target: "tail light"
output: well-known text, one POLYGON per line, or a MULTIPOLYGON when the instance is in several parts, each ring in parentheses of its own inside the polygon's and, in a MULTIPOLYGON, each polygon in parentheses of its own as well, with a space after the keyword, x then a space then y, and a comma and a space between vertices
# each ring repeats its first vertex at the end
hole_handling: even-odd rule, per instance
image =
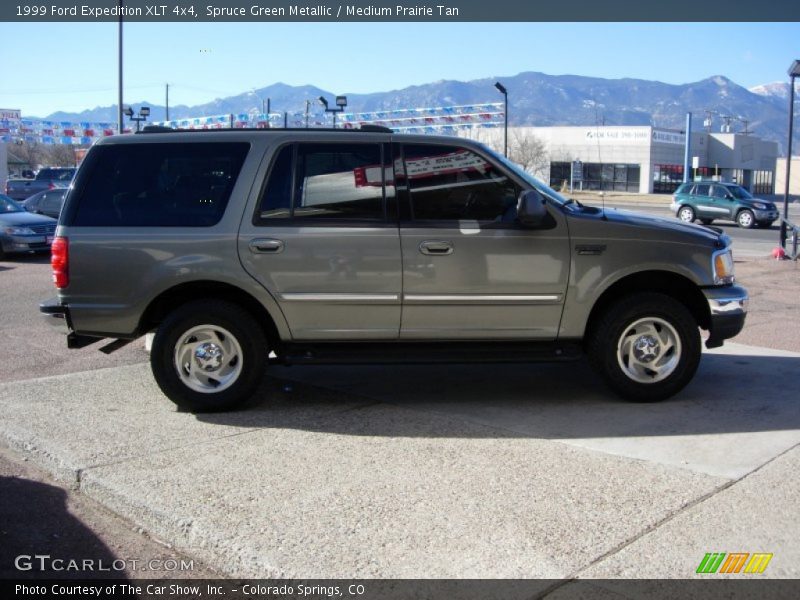
POLYGON ((51 190, 56 189, 55 183, 51 182, 48 184, 48 189, 51 190))
POLYGON ((67 237, 57 236, 53 241, 51 248, 51 263, 54 285, 59 289, 65 288, 69 285, 68 252, 69 245, 67 237))

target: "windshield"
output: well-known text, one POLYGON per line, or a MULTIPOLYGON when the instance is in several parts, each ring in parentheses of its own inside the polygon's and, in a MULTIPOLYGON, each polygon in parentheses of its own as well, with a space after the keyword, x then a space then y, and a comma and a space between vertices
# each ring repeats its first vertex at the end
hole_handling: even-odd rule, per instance
POLYGON ((735 198, 742 199, 752 199, 753 197, 746 188, 739 186, 733 186, 729 188, 729 190, 735 198))
POLYGON ((546 196, 552 199, 557 203, 563 206, 570 204, 572 201, 564 197, 534 176, 526 171, 519 165, 505 157, 495 152, 486 146, 481 147, 493 157, 541 193, 546 196))
POLYGON ((22 206, 10 198, 4 195, 0 195, 0 213, 6 213, 25 212, 22 206))

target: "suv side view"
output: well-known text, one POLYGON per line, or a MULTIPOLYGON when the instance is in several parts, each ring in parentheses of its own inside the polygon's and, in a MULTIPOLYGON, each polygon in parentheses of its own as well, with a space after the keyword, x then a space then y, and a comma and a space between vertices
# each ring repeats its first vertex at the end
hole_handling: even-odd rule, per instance
POLYGON ((587 354, 610 388, 631 401, 658 401, 679 392, 693 377, 701 357, 700 327, 711 332, 705 346, 713 348, 742 330, 748 299, 745 289, 735 286, 730 239, 716 231, 685 223, 584 206, 562 196, 482 145, 458 138, 398 135, 375 127, 358 130, 279 129, 188 132, 148 128, 141 134, 103 139, 90 150, 65 201, 51 258, 58 296, 39 306, 46 318, 66 334, 69 348, 81 348, 105 338, 116 338, 100 350, 109 352, 148 332, 155 332, 150 359, 155 381, 173 402, 194 412, 232 409, 252 396, 271 364, 568 360, 587 354))
POLYGON ((680 220, 690 223, 699 218, 704 225, 709 225, 717 219, 735 221, 740 228, 769 227, 780 216, 774 203, 753 197, 747 189, 737 184, 716 182, 682 183, 674 194, 671 208, 680 220))

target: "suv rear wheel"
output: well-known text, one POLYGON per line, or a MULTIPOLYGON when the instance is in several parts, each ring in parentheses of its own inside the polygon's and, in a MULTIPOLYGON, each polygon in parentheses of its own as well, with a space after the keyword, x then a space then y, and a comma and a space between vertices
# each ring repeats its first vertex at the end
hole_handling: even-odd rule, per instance
POLYGON ((697 324, 687 308, 671 297, 657 293, 639 293, 625 298, 602 314, 589 342, 589 358, 611 389, 626 399, 636 402, 660 401, 677 393, 691 380, 698 366, 701 354, 700 338, 697 324))
POLYGON ((177 405, 192 412, 213 412, 233 409, 249 398, 262 380, 267 364, 267 345, 262 329, 250 313, 235 304, 223 301, 205 300, 185 304, 169 314, 159 327, 154 338, 151 354, 151 367, 156 381, 163 392, 177 405))
POLYGON ((677 211, 677 216, 681 221, 685 222, 690 223, 694 222, 696 216, 695 212, 693 208, 689 206, 683 206, 677 211))

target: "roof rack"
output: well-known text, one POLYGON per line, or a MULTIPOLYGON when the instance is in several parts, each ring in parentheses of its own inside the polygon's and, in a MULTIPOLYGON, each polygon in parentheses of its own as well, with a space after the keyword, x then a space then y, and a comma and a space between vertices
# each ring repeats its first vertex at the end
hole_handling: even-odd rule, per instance
POLYGON ((383 126, 367 124, 357 128, 250 128, 226 128, 204 129, 185 129, 173 128, 160 125, 148 125, 142 128, 137 134, 186 132, 211 132, 234 131, 238 132, 242 131, 270 132, 319 132, 382 133, 395 133, 392 129, 383 126))

